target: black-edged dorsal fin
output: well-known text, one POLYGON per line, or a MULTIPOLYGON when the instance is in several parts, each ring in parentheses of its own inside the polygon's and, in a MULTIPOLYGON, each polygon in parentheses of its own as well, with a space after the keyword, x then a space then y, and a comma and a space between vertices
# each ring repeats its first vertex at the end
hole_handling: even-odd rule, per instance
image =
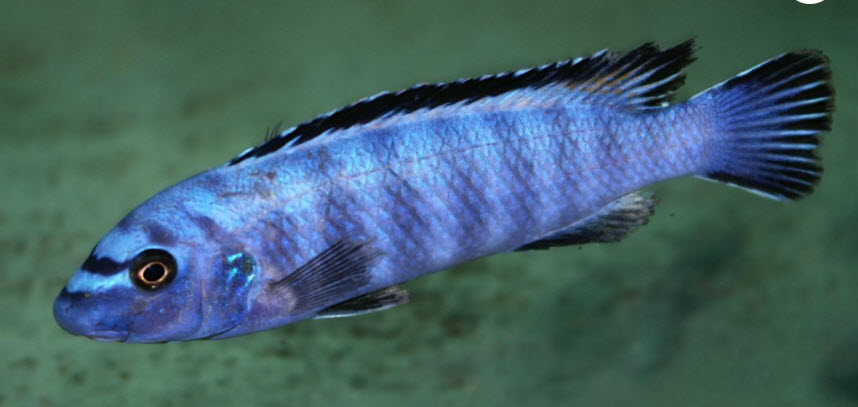
POLYGON ((353 127, 396 115, 406 115, 422 109, 429 110, 449 105, 466 106, 517 90, 529 100, 552 99, 608 104, 633 109, 647 109, 665 106, 673 94, 684 82, 683 68, 693 61, 694 40, 689 40, 664 51, 650 42, 622 55, 604 50, 585 58, 578 58, 532 68, 445 83, 423 84, 395 92, 383 92, 289 129, 253 148, 246 150, 228 163, 234 165, 253 157, 261 157, 281 149, 301 144, 324 134, 353 127))
POLYGON ((661 108, 668 104, 678 88, 684 84, 685 78, 683 69, 695 59, 693 55, 694 44, 693 39, 662 51, 654 44, 648 43, 630 52, 623 54, 616 54, 608 51, 606 66, 582 82, 573 82, 568 85, 572 90, 580 91, 585 95, 585 99, 600 99, 610 104, 620 105, 633 109, 661 108))

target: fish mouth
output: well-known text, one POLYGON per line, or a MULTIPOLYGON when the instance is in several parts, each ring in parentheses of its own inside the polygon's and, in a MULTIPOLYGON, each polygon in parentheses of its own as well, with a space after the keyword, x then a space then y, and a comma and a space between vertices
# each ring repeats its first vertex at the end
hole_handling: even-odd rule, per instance
POLYGON ((86 334, 85 336, 96 341, 101 342, 124 342, 128 337, 128 332, 124 331, 118 331, 106 330, 104 331, 98 331, 86 334))

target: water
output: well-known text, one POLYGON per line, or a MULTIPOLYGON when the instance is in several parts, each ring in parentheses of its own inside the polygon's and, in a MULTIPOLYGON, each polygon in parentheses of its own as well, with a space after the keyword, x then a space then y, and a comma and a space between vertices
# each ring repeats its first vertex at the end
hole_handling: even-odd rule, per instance
POLYGON ((832 406, 858 404, 857 250, 858 198, 854 190, 858 169, 855 27, 858 5, 839 0, 808 6, 792 0, 741 1, 708 2, 384 2, 82 2, 4 2, 0 23, 0 166, 4 190, 0 215, 0 406, 62 405, 149 406, 559 405, 832 406), (817 193, 800 202, 780 205, 739 191, 691 179, 670 181, 652 188, 663 198, 651 223, 621 243, 490 257, 411 282, 412 304, 397 309, 351 319, 312 321, 232 340, 161 345, 102 344, 67 335, 55 325, 51 312, 53 298, 99 237, 130 209, 163 187, 224 161, 263 138, 266 129, 281 119, 292 125, 377 91, 494 72, 583 55, 605 47, 627 50, 651 39, 669 46, 695 35, 700 48, 680 97, 687 97, 785 50, 820 47, 831 57, 837 95, 834 127, 823 147, 826 171, 817 193))

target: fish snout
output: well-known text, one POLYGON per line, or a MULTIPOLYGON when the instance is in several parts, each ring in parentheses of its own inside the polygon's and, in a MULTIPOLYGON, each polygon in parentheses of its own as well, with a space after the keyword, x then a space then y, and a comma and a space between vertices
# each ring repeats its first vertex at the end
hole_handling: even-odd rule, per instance
POLYGON ((96 311, 94 304, 90 304, 91 300, 88 293, 70 292, 64 287, 55 301, 53 312, 56 321, 61 328, 71 334, 88 337, 101 342, 121 342, 127 340, 129 335, 127 330, 108 324, 101 320, 100 313, 96 311))

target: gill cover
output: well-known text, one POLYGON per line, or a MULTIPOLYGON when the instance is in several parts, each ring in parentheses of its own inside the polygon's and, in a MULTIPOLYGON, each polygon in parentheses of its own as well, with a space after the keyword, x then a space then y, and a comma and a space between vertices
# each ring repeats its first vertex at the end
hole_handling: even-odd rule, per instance
POLYGON ((207 288, 203 289, 203 313, 205 317, 201 329, 201 338, 208 338, 224 334, 234 328, 245 319, 250 308, 251 292, 254 286, 252 283, 259 272, 259 267, 253 256, 240 250, 225 251, 220 265, 216 267, 207 288))

